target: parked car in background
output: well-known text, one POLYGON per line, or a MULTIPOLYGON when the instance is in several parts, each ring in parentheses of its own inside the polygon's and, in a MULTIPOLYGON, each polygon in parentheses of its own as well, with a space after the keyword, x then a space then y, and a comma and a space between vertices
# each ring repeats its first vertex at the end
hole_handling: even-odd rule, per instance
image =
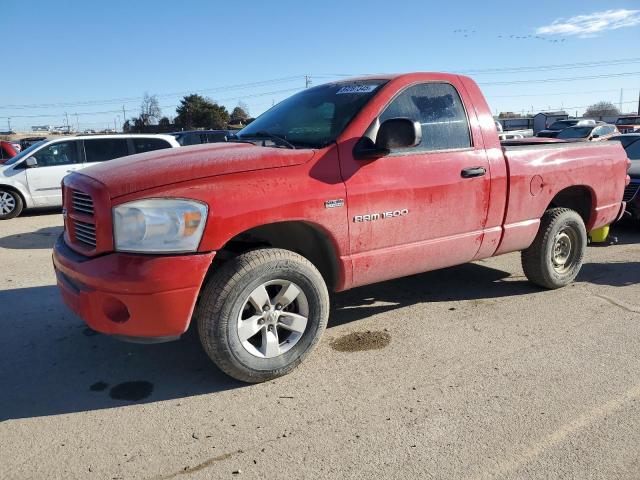
MULTIPOLYGON (((24 150, 0 167, 0 220, 16 217, 26 208, 39 207, 62 206, 61 181, 66 174, 109 160, 139 153, 162 149, 180 147, 175 138, 169 135, 101 135, 97 136, 68 137, 41 141, 24 150)), ((91 208, 87 202, 86 208, 91 208)))
POLYGON ((181 146, 185 146, 203 144, 212 143, 225 142, 229 136, 233 134, 233 132, 228 130, 196 130, 194 131, 174 132, 169 135, 173 135, 181 146))
POLYGON ((16 150, 15 146, 12 142, 6 141, 0 141, 0 165, 3 164, 10 159, 16 156, 19 152, 19 150, 16 150))
POLYGON ((623 200, 627 202, 627 210, 635 220, 640 220, 640 132, 628 134, 618 135, 608 140, 613 141, 619 141, 622 145, 631 163, 628 174, 632 179, 625 189, 623 200))
POLYGON ((570 127, 577 126, 583 126, 596 125, 596 121, 591 119, 568 119, 564 120, 559 120, 550 125, 547 129, 538 132, 537 137, 556 138, 561 131, 570 127))
POLYGON ((25 150, 34 144, 47 139, 49 137, 42 136, 39 136, 35 137, 26 137, 21 139, 20 142, 21 150, 25 150))
POLYGON ((640 115, 636 116, 627 116, 618 118, 615 124, 620 133, 631 133, 636 131, 640 131, 640 115))
POLYGON ((594 125, 576 126, 567 128, 559 132, 555 139, 577 141, 599 141, 606 140, 618 134, 619 133, 614 125, 606 124, 600 122, 594 125))

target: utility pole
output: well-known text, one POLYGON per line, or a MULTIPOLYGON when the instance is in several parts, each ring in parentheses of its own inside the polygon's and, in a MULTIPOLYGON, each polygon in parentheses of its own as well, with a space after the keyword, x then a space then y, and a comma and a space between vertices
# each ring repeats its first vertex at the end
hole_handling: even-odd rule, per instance
POLYGON ((623 93, 624 89, 622 88, 621 87, 620 94, 619 105, 619 109, 620 113, 622 113, 623 99, 623 93))
POLYGON ((116 117, 115 119, 114 117, 114 131, 117 131, 116 117))
POLYGON ((639 91, 638 98, 638 109, 637 114, 640 115, 640 93, 639 91))
POLYGON ((66 124, 67 129, 67 133, 69 133, 70 128, 69 123, 68 114, 69 113, 65 112, 66 124))
POLYGON ((77 126, 77 132, 81 131, 80 130, 79 123, 79 117, 77 113, 75 113, 76 120, 77 126))
POLYGON ((11 131, 11 122, 10 124, 11 118, 9 117, 7 117, 8 127, 8 131, 11 131))
POLYGON ((312 84, 311 77, 310 75, 306 75, 304 76, 305 80, 305 88, 309 88, 312 84))
POLYGON ((123 115, 123 125, 125 121, 126 123, 126 113, 124 103, 122 107, 123 115))

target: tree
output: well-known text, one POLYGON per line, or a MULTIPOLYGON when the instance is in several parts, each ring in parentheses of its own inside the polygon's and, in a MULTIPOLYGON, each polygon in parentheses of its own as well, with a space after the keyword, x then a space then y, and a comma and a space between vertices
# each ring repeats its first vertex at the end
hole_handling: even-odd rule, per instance
POLYGON ((169 118, 165 116, 160 119, 158 124, 162 127, 167 128, 171 125, 170 119, 169 118))
POLYGON ((616 116, 620 114, 620 113, 613 103, 606 101, 601 101, 588 107, 585 112, 584 116, 587 117, 616 116))
POLYGON ((228 124, 230 117, 226 108, 208 99, 197 94, 184 96, 176 110, 178 115, 175 119, 176 124, 188 129, 197 128, 224 129, 228 124))
POLYGON ((161 117, 161 111, 158 100, 157 95, 150 95, 145 92, 141 105, 141 109, 140 118, 144 126, 151 125, 156 125, 161 117))
POLYGON ((513 112, 501 112, 498 117, 498 118, 503 119, 518 118, 521 116, 513 112))
POLYGON ((249 117, 248 111, 248 107, 242 102, 238 102, 238 104, 233 110, 231 114, 231 123, 246 123, 246 121, 249 117))
POLYGON ((130 120, 126 120, 123 125, 122 128, 123 132, 126 133, 130 132, 132 128, 132 125, 130 120))

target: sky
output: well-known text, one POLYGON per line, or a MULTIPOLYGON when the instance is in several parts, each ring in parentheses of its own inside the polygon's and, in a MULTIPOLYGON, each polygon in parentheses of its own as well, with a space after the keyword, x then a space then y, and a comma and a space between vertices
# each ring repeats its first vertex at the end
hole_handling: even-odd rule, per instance
POLYGON ((138 115, 144 92, 158 95, 163 114, 173 118, 180 97, 188 93, 200 93, 232 109, 241 100, 254 117, 305 86, 305 74, 313 86, 352 75, 422 71, 467 73, 480 84, 494 113, 505 111, 525 112, 564 108, 571 114, 581 114, 586 106, 604 99, 619 105, 622 91, 623 112, 636 111, 640 82, 640 1, 539 0, 529 2, 400 0, 393 2, 381 0, 263 1, 223 2, 186 0, 181 2, 113 0, 107 2, 0 0, 3 72, 0 76, 0 129, 27 130, 32 125, 64 125, 67 119, 73 127, 101 129, 123 124, 123 105, 128 118, 138 115))

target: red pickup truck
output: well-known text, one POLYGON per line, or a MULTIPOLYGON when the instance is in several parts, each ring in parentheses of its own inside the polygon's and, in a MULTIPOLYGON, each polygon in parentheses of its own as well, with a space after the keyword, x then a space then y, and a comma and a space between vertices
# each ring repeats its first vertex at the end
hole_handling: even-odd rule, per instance
POLYGON ((229 142, 147 153, 98 165, 70 174, 63 181, 65 232, 55 245, 53 260, 63 300, 95 330, 131 341, 164 341, 178 338, 195 319, 205 351, 224 372, 246 382, 259 382, 288 373, 311 352, 325 327, 329 313, 329 290, 337 291, 520 250, 525 273, 532 282, 548 289, 570 284, 581 268, 589 231, 613 222, 624 213, 623 195, 629 162, 619 142, 501 145, 489 107, 475 82, 468 78, 451 74, 417 73, 347 80, 306 89, 268 110, 229 142))

